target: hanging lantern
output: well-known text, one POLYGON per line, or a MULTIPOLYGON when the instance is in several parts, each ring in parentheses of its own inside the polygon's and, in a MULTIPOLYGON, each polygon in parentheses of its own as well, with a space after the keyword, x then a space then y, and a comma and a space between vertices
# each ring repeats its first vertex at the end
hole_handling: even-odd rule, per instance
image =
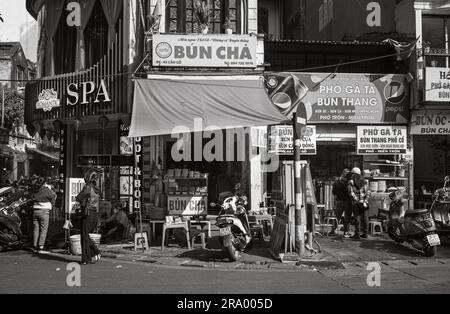
POLYGON ((109 123, 109 119, 105 116, 101 116, 98 120, 99 124, 100 124, 102 129, 104 130, 108 124, 109 123))
POLYGON ((80 128, 82 124, 82 122, 81 118, 76 118, 75 123, 75 127, 76 141, 78 141, 78 133, 80 128))
POLYGON ((63 126, 63 124, 61 120, 54 120, 52 123, 54 129, 56 133, 59 133, 61 130, 63 126))
POLYGON ((26 129, 30 136, 33 137, 35 136, 37 131, 36 130, 35 126, 32 124, 28 124, 30 125, 26 125, 26 129))
POLYGON ((44 139, 46 135, 46 131, 48 131, 43 128, 41 128, 39 132, 39 135, 41 139, 44 139))
POLYGON ((53 132, 50 130, 46 130, 45 135, 50 142, 53 136, 53 132))

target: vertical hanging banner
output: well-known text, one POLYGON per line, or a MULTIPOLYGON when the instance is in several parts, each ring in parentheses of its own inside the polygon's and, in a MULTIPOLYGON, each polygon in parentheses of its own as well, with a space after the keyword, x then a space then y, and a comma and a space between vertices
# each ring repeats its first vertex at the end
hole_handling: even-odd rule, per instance
POLYGON ((372 155, 383 154, 385 155, 406 154, 407 148, 407 126, 357 126, 357 154, 366 155, 372 155))
POLYGON ((63 199, 61 201, 61 206, 66 208, 63 209, 66 213, 70 213, 71 208, 67 208, 67 206, 65 200, 67 196, 66 197, 65 191, 66 177, 65 179, 66 157, 66 134, 67 126, 63 125, 62 124, 59 136, 60 143, 59 152, 59 184, 60 194, 63 199))
POLYGON ((142 159, 143 144, 141 136, 134 139, 134 150, 135 162, 134 173, 133 196, 133 201, 134 211, 137 212, 141 211, 142 205, 142 163, 143 157, 142 159))
MULTIPOLYGON (((133 166, 126 166, 120 165, 120 188, 119 190, 121 203, 128 204, 128 209, 130 213, 133 212, 134 207, 133 196, 133 166)), ((134 150, 134 144, 133 139, 128 137, 129 127, 121 123, 120 126, 120 155, 125 156, 133 156, 134 150)))

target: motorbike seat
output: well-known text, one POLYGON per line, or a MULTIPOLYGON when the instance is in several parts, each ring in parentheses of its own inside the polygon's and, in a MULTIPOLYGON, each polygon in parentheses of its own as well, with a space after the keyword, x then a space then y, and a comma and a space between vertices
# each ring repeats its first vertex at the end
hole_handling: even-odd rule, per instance
POLYGON ((413 210, 408 210, 405 212, 405 216, 415 216, 428 213, 428 209, 411 209, 413 210))

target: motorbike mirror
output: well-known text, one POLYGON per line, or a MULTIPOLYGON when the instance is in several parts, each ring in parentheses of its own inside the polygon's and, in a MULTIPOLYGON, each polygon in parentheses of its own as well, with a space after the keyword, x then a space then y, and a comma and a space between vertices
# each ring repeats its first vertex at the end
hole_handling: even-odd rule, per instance
POLYGON ((450 180, 450 176, 447 175, 444 179, 445 182, 449 182, 450 180))
POLYGON ((216 205, 216 203, 211 202, 210 205, 211 207, 215 207, 216 205))

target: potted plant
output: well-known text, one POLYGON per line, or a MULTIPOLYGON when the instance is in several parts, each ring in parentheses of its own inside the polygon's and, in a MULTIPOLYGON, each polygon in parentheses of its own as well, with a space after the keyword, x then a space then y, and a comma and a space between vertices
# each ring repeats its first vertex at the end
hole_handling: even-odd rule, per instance
POLYGON ((233 32, 233 31, 229 17, 228 16, 225 20, 224 24, 223 25, 224 31, 225 29, 226 34, 232 34, 233 32))
POLYGON ((195 16, 198 23, 203 34, 208 34, 210 13, 207 2, 203 1, 196 1, 195 4, 195 16))

